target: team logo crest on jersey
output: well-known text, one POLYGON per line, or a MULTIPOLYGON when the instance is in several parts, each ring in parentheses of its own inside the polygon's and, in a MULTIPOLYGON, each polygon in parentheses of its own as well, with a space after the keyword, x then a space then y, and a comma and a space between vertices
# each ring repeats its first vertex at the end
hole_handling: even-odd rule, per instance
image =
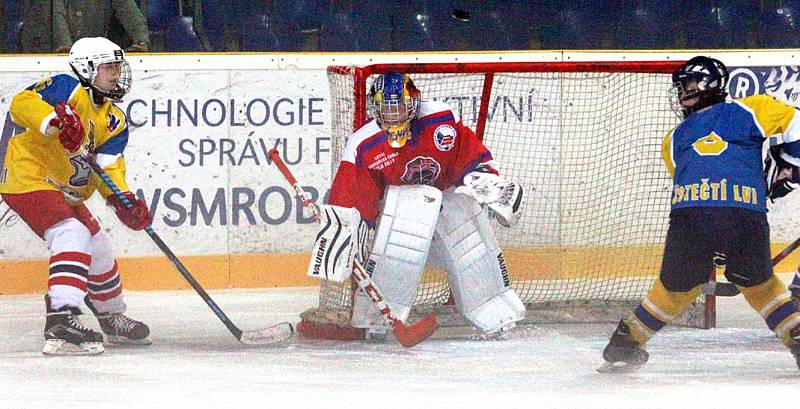
POLYGON ((419 156, 406 163, 405 171, 401 179, 408 184, 413 184, 432 185, 438 177, 441 170, 441 166, 437 161, 430 157, 425 157, 419 156))
MULTIPOLYGON (((69 184, 73 186, 80 187, 86 186, 88 183, 91 170, 86 158, 79 153, 69 158, 70 163, 73 167, 74 171, 69 180, 69 184)), ((87 136, 88 140, 85 147, 89 152, 94 152, 95 150, 94 122, 90 120, 88 129, 89 129, 87 136)))
POLYGON ((108 114, 109 118, 107 128, 109 132, 113 132, 119 126, 121 122, 120 119, 111 113, 108 114))
POLYGON ((444 151, 449 151, 454 145, 456 138, 456 131, 452 126, 448 125, 441 125, 434 130, 433 136, 435 145, 439 150, 444 151))

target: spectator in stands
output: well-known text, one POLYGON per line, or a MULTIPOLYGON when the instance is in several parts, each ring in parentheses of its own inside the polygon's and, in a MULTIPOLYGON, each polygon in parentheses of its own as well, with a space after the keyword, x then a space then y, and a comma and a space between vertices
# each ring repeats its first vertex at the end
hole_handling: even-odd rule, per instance
POLYGON ((26 17, 20 36, 19 50, 26 53, 49 52, 68 52, 74 41, 84 37, 107 37, 112 18, 116 17, 122 25, 131 40, 131 44, 123 44, 127 51, 148 51, 150 46, 149 34, 144 15, 133 0, 84 0, 80 1, 58 0, 30 0, 28 6, 31 11, 26 17))

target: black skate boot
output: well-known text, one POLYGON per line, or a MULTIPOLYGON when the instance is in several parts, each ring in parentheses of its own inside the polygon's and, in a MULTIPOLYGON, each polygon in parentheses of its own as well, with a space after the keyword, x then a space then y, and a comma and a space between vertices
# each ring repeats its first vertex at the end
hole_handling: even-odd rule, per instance
POLYGON ((792 338, 792 342, 789 347, 791 352, 795 358, 799 370, 800 368, 800 325, 796 325, 790 332, 790 337, 792 338))
POLYGON ((790 292, 792 300, 800 307, 800 285, 791 284, 787 287, 790 292))
POLYGON ((86 304, 95 315, 103 332, 106 336, 106 340, 111 344, 150 345, 151 341, 149 338, 150 331, 148 326, 142 322, 132 319, 121 313, 100 313, 93 305, 87 295, 84 300, 86 304))
POLYGON ((639 343, 632 338, 629 327, 625 322, 621 320, 617 328, 613 334, 608 344, 603 351, 603 357, 606 362, 597 370, 600 372, 633 372, 647 362, 649 355, 642 347, 639 343))
POLYGON ((103 335, 83 326, 78 317, 81 313, 80 309, 75 307, 63 307, 57 310, 52 309, 49 296, 45 294, 46 311, 47 311, 44 335, 46 342, 42 352, 46 355, 92 355, 104 352, 103 341, 103 335))

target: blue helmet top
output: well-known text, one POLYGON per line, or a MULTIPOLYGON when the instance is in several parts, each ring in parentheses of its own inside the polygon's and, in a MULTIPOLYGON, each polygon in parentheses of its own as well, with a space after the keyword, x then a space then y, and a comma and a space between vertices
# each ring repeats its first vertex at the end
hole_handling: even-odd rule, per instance
POLYGON ((405 75, 392 72, 393 73, 388 73, 383 76, 382 87, 379 91, 382 95, 384 101, 401 101, 408 93, 405 87, 405 75))

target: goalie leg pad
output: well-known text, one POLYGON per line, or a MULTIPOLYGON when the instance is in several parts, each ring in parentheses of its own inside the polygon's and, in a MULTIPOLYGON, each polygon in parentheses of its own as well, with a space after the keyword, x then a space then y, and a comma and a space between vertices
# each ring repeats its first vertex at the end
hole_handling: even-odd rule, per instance
POLYGON ((486 217, 477 201, 472 197, 449 190, 443 193, 443 209, 436 227, 436 240, 441 242, 446 253, 444 257, 448 272, 448 278, 454 299, 459 310, 474 326, 487 333, 513 327, 515 322, 522 320, 525 315, 525 307, 514 290, 510 288, 510 280, 502 252, 486 217))
MULTIPOLYGON (((442 193, 434 187, 423 185, 409 185, 405 186, 388 186, 383 212, 378 222, 373 247, 368 260, 364 267, 371 276, 375 284, 379 288, 398 319, 405 321, 416 296, 417 288, 422 275, 433 235, 441 207, 442 193)), ((352 321, 353 327, 366 328, 383 325, 380 315, 363 293, 359 291, 355 295, 352 321)))

